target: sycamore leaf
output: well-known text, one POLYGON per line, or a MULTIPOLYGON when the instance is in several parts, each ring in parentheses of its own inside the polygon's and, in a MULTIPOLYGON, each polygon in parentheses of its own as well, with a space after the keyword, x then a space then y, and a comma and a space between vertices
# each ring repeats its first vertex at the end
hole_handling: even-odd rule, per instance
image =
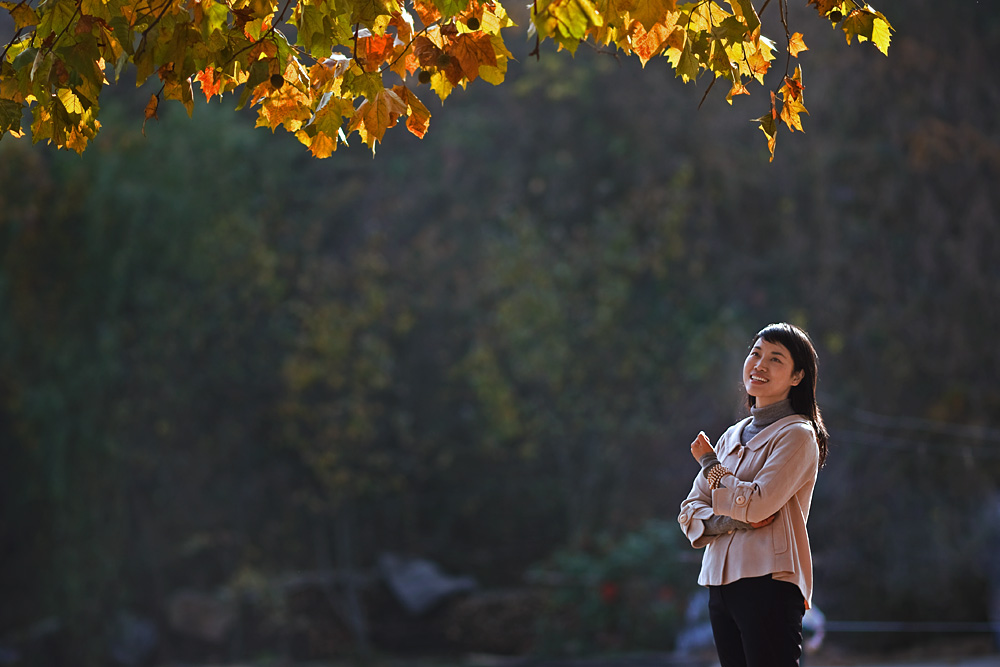
POLYGON ((222 86, 222 81, 221 72, 217 72, 214 66, 210 66, 199 72, 196 76, 196 80, 200 82, 202 90, 206 97, 206 101, 210 101, 213 96, 220 94, 220 90, 222 86))
POLYGON ((492 66, 488 65, 480 65, 479 72, 479 77, 484 80, 494 85, 499 85, 503 83, 505 79, 507 70, 507 64, 513 57, 506 47, 501 36, 499 34, 489 36, 494 53, 496 64, 492 66))
POLYGON ((21 122, 23 110, 23 105, 12 100, 0 98, 0 137, 5 133, 10 132, 16 135, 20 135, 21 122))
POLYGON ((758 14, 750 0, 734 0, 729 3, 733 9, 735 15, 741 18, 751 32, 757 30, 761 24, 758 14))
POLYGON ((433 2, 425 0, 414 0, 412 6, 419 19, 425 26, 429 26, 438 22, 442 17, 441 12, 433 2))
POLYGON ((375 72, 388 60, 394 56, 394 48, 395 36, 391 34, 371 35, 358 40, 357 57, 362 63, 366 72, 375 72))
POLYGON ((770 154, 770 161, 773 163, 775 152, 777 133, 777 126, 776 121, 777 115, 775 94, 771 90, 770 97, 771 105, 770 112, 753 121, 759 123, 759 127, 767 138, 767 143, 770 154))
POLYGON ((400 116, 406 114, 407 106, 393 90, 384 89, 372 100, 365 100, 356 111, 348 126, 349 131, 357 131, 366 145, 370 146, 374 155, 376 143, 381 141, 387 129, 394 127, 400 116))
POLYGON ((872 31, 872 42, 884 55, 888 55, 888 49, 890 44, 892 27, 886 19, 880 13, 876 12, 876 18, 874 19, 872 31))
POLYGON ((820 16, 826 16, 833 8, 842 4, 840 0, 809 0, 808 5, 815 5, 820 16))
POLYGON ((82 115, 85 110, 78 96, 69 88, 62 88, 57 91, 57 96, 60 102, 67 113, 73 115, 82 115))
POLYGON ((871 41, 883 54, 887 55, 891 37, 892 27, 881 13, 877 12, 866 6, 862 9, 854 9, 843 21, 841 26, 849 45, 852 41, 852 37, 856 36, 859 42, 871 41))
POLYGON ((675 6, 674 0, 635 0, 633 8, 630 13, 632 19, 638 21, 647 32, 651 30, 654 25, 665 20, 670 13, 674 12, 675 6))
MULTIPOLYGON (((414 75, 442 100, 479 78, 495 85, 504 82, 511 57, 500 31, 514 24, 497 0, 325 0, 231 0, 0 0, 0 8, 18 34, 5 46, 0 71, 0 137, 21 132, 22 115, 30 112, 32 141, 45 140, 58 147, 82 150, 100 127, 97 117, 107 66, 113 66, 116 84, 126 66, 135 65, 137 85, 156 74, 162 83, 161 92, 149 99, 142 124, 157 116, 160 99, 179 100, 191 115, 194 105, 193 82, 199 83, 206 102, 233 90, 238 94, 237 108, 259 105, 257 125, 291 131, 316 157, 328 157, 343 140, 345 124, 373 148, 403 114, 410 132, 423 137, 431 114, 405 84, 414 75), (296 45, 290 45, 285 34, 289 25, 295 28, 296 45), (390 75, 404 83, 387 90, 390 75)), ((715 0, 679 3, 674 0, 533 0, 530 7, 531 30, 572 53, 585 41, 636 56, 642 65, 662 54, 686 83, 707 70, 732 82, 726 98, 748 93, 746 82, 762 82, 774 58, 775 45, 763 35, 755 0, 715 0)), ((866 4, 839 0, 808 0, 817 11, 843 30, 847 41, 869 41, 886 54, 893 30, 884 16, 866 4)), ((796 75, 783 83, 765 131, 782 123, 801 131, 801 81, 796 75)), ((790 57, 807 49, 801 32, 787 39, 790 57)), ((767 132, 773 159, 774 134, 767 132)))
POLYGON ((790 55, 794 57, 797 57, 799 53, 808 49, 804 41, 803 35, 797 31, 788 39, 788 47, 790 55))
POLYGON ((784 99, 780 115, 781 120, 784 121, 791 131, 797 130, 804 131, 799 117, 801 113, 808 113, 800 98, 784 99))
POLYGON ((335 134, 333 137, 321 132, 310 140, 308 145, 310 151, 314 157, 321 159, 329 157, 337 149, 337 139, 335 134))
POLYGON ((691 41, 686 41, 675 66, 676 74, 685 82, 696 79, 699 72, 699 61, 693 52, 691 41))
POLYGON ((428 128, 431 114, 424 104, 420 101, 414 93, 404 86, 398 85, 393 87, 393 90, 406 105, 408 117, 406 125, 407 129, 413 134, 419 138, 423 138, 428 128))
POLYGON ((145 137, 145 123, 151 118, 158 120, 157 108, 158 110, 159 99, 157 95, 153 94, 144 109, 144 119, 142 127, 142 133, 145 137))
POLYGON ((480 66, 492 67, 497 65, 496 55, 489 35, 483 34, 464 33, 459 35, 454 41, 446 53, 457 61, 463 75, 468 81, 472 81, 478 77, 480 66))
POLYGON ((27 27, 37 25, 39 20, 37 13, 25 2, 20 2, 16 3, 10 2, 0 2, 0 6, 9 11, 11 16, 14 21, 14 27, 17 31, 22 30, 27 27))
POLYGON ((664 46, 673 29, 669 29, 661 23, 657 23, 647 32, 642 26, 641 22, 636 22, 631 40, 633 51, 639 58, 643 66, 654 57, 663 51, 664 46))

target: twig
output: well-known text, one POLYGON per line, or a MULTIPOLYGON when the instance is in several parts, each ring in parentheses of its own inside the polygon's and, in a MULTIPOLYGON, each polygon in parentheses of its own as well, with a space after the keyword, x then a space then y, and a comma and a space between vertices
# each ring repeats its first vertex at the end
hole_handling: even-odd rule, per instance
POLYGON ((713 71, 713 78, 699 103, 698 107, 699 111, 711 90, 714 86, 718 78, 718 73, 713 71))
POLYGON ((4 49, 2 54, 0 54, 0 62, 5 61, 6 55, 9 50, 17 40, 24 28, 19 28, 15 33, 8 44, 4 49))

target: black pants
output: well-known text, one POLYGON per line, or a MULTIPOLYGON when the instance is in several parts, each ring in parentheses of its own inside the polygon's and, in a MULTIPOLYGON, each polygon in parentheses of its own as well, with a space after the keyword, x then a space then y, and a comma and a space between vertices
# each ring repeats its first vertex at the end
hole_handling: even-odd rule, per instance
POLYGON ((799 665, 802 641, 802 619, 805 609, 803 597, 797 585, 772 579, 770 575, 761 577, 747 578, 722 586, 710 586, 709 610, 713 633, 721 667, 793 667, 799 665))

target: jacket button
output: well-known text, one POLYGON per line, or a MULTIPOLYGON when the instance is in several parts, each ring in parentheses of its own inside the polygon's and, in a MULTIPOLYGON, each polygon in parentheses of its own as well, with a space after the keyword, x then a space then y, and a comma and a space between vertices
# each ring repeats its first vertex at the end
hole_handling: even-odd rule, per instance
POLYGON ((689 521, 689 517, 686 513, 682 513, 678 518, 679 522, 683 524, 688 522, 689 521))
POLYGON ((746 500, 744 496, 739 496, 735 499, 736 504, 740 505, 744 504, 746 500))

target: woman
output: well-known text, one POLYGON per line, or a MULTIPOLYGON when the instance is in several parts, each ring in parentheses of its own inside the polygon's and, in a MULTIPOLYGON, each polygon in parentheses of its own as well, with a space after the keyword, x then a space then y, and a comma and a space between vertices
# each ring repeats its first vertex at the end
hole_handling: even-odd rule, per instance
POLYGON ((681 508, 678 523, 694 547, 705 549, 698 583, 710 589, 709 612, 721 667, 783 667, 797 664, 801 653, 801 618, 810 604, 812 585, 812 562, 806 526, 818 469, 825 463, 828 436, 816 400, 818 358, 807 332, 785 323, 768 325, 754 337, 743 370, 743 382, 751 415, 728 428, 713 449, 704 431, 691 443, 691 455, 703 466, 681 508))

